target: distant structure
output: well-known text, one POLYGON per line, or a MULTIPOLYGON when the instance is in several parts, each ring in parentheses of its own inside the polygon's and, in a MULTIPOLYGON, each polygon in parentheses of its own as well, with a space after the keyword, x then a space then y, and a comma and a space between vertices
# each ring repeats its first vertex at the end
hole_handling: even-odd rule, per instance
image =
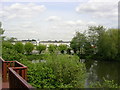
POLYGON ((53 44, 59 46, 60 44, 64 44, 68 46, 70 46, 70 41, 52 41, 48 40, 50 41, 40 41, 39 44, 43 44, 47 46, 48 48, 50 44, 53 44))
POLYGON ((14 44, 18 42, 23 42, 21 43, 26 44, 28 42, 32 43, 33 45, 37 45, 37 41, 33 39, 31 40, 27 39, 29 40, 22 40, 12 41, 12 44, 14 44))
POLYGON ((31 40, 27 39, 29 40, 25 40, 13 41, 12 44, 15 44, 17 42, 22 42, 23 44, 27 44, 25 43, 29 42, 35 45, 43 44, 47 46, 48 48, 50 44, 53 44, 59 46, 60 44, 64 44, 65 45, 70 46, 70 41, 61 41, 63 40, 57 41, 58 40, 52 41, 51 40, 45 41, 38 41, 34 39, 31 40))

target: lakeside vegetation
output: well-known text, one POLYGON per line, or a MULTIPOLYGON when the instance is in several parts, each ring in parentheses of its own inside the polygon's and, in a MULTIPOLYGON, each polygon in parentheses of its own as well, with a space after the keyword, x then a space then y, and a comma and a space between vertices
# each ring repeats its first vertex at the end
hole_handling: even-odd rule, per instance
MULTIPOLYGON (((116 29, 109 29, 107 30, 102 26, 95 27, 89 27, 88 31, 85 33, 76 32, 76 34, 73 38, 69 47, 65 45, 55 46, 57 45, 50 45, 46 51, 47 47, 45 45, 41 45, 35 46, 31 43, 26 43, 24 46, 21 42, 17 42, 15 45, 11 43, 11 40, 3 40, 2 45, 2 56, 4 60, 9 60, 13 61, 16 60, 28 66, 28 82, 32 85, 37 88, 85 88, 86 75, 86 71, 85 64, 79 61, 81 57, 82 54, 85 54, 84 58, 87 59, 95 59, 106 60, 110 60, 114 61, 115 60, 119 60, 119 54, 118 49, 119 51, 118 34, 118 30, 116 29), (33 60, 39 60, 39 62, 37 63, 32 63, 33 60), (39 52, 36 54, 31 51, 35 50, 39 52), (70 50, 74 50, 74 54, 71 54, 70 50)), ((114 81, 105 80, 102 84, 98 82, 97 83, 93 83, 88 87, 95 88, 120 88, 117 84, 114 83, 114 81)), ((5 33, 1 27, 2 32, 1 34, 5 33)))
POLYGON ((87 59, 91 59, 106 60, 112 60, 110 61, 116 60, 120 60, 120 47, 119 38, 120 40, 118 33, 119 33, 118 29, 107 29, 102 26, 93 26, 89 27, 87 31, 84 33, 76 32, 76 34, 74 38, 72 39, 71 43, 71 47, 78 56, 82 55, 81 54, 85 56, 84 58, 87 59))

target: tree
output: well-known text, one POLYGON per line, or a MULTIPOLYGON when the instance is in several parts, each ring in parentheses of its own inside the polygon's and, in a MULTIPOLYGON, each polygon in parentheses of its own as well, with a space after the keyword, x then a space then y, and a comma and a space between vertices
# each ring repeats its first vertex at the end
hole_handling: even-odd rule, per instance
POLYGON ((15 45, 15 50, 19 53, 24 53, 24 46, 21 42, 17 42, 15 45))
POLYGON ((71 54, 71 52, 72 48, 70 47, 68 47, 67 50, 67 54, 71 54))
MULTIPOLYGON (((4 37, 2 36, 1 35, 3 35, 4 31, 5 31, 2 27, 2 23, 0 21, 0 47, 0 51, 2 51, 2 40, 4 40, 4 37)), ((2 52, 0 52, 0 56, 2 56, 2 52)))
POLYGON ((75 54, 78 50, 79 54, 82 53, 82 51, 86 41, 86 37, 85 34, 79 33, 81 32, 76 32, 75 38, 74 36, 71 42, 70 41, 70 46, 74 51, 75 54))
POLYGON ((13 49, 14 47, 15 46, 11 43, 7 41, 3 41, 2 44, 2 48, 6 48, 13 49))
POLYGON ((29 43, 26 43, 24 47, 25 47, 25 50, 27 54, 31 54, 32 50, 33 52, 34 46, 32 43, 28 42, 29 43))
POLYGON ((98 45, 98 55, 102 57, 102 59, 112 60, 116 60, 117 59, 118 51, 118 47, 119 49, 118 44, 118 30, 116 29, 108 29, 107 31, 102 34, 99 40, 98 45))
POLYGON ((55 51, 57 48, 57 46, 53 44, 50 44, 48 48, 49 52, 51 53, 55 52, 55 51))
POLYGON ((39 52, 40 55, 42 51, 46 50, 46 45, 40 44, 37 46, 36 47, 36 48, 39 52))
POLYGON ((0 35, 4 34, 4 30, 5 31, 2 27, 2 23, 0 21, 0 35))
POLYGON ((58 48, 61 53, 64 54, 65 50, 67 50, 67 45, 61 44, 61 46, 60 44, 58 48))
POLYGON ((88 37, 89 41, 92 45, 97 46, 98 44, 98 42, 100 38, 102 35, 106 30, 103 26, 90 26, 88 29, 88 37))
POLYGON ((7 38, 7 41, 12 42, 17 40, 17 38, 13 37, 9 38, 7 38))

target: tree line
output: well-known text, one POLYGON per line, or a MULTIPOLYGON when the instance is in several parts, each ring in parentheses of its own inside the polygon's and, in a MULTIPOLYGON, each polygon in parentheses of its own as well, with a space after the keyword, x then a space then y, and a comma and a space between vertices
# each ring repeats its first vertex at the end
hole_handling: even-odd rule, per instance
POLYGON ((105 60, 119 60, 120 56, 119 52, 120 50, 119 35, 119 30, 117 29, 107 29, 102 26, 90 26, 87 31, 83 33, 77 32, 76 33, 76 34, 71 41, 70 47, 71 45, 71 47, 77 55, 82 56, 80 55, 85 55, 84 59, 85 58, 88 59, 92 59, 92 58, 96 59, 105 60))

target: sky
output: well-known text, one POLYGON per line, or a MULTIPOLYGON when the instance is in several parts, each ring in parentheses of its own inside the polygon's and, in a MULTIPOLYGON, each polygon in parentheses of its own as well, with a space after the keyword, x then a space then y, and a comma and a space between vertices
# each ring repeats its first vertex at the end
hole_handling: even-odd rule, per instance
POLYGON ((1 0, 0 3, 0 20, 2 23, 5 30, 5 31, 4 35, 8 37, 15 37, 19 40, 26 39, 47 40, 62 40, 66 41, 67 40, 71 40, 74 36, 76 31, 83 32, 88 29, 88 26, 93 26, 102 25, 107 28, 118 28, 118 1, 120 0, 26 0, 22 1, 20 0, 1 0))

